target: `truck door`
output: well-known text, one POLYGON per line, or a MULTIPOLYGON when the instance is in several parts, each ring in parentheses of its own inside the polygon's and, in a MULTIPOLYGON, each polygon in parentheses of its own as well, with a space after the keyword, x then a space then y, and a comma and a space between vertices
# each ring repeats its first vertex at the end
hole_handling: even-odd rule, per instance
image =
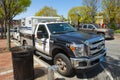
POLYGON ((48 32, 45 26, 46 25, 39 25, 37 30, 35 34, 36 35, 35 38, 35 46, 38 51, 48 54, 49 52, 49 37, 48 32))
POLYGON ((87 28, 87 24, 86 24, 82 26, 82 30, 83 32, 87 32, 88 31, 87 28))
POLYGON ((88 33, 95 33, 95 27, 94 26, 90 24, 89 26, 88 24, 88 33))

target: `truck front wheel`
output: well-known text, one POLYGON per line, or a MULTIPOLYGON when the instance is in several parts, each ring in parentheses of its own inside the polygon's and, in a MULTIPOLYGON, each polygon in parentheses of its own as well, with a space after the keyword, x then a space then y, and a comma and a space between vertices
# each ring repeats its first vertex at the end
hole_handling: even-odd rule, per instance
POLYGON ((72 74, 73 70, 71 63, 68 57, 65 55, 61 53, 57 54, 54 58, 54 64, 59 66, 58 71, 59 73, 65 76, 70 76, 72 74))

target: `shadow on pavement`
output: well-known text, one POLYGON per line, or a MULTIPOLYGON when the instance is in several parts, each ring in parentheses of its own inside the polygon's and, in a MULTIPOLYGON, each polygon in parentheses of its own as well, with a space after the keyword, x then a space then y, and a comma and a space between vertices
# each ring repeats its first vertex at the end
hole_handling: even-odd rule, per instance
POLYGON ((103 63, 104 67, 109 71, 113 78, 116 80, 120 80, 120 56, 119 59, 115 59, 109 56, 107 56, 106 62, 103 63), (107 62, 107 63, 106 62, 107 62))
POLYGON ((120 67, 120 55, 117 55, 118 58, 119 56, 119 59, 115 59, 109 56, 106 57, 106 62, 110 63, 117 66, 118 65, 120 67))
POLYGON ((76 76, 78 76, 76 77, 82 79, 87 78, 94 78, 95 77, 100 73, 104 71, 100 66, 99 64, 93 67, 93 68, 82 70, 77 70, 76 76))
MULTIPOLYGON (((107 80, 105 79, 109 79, 109 77, 105 72, 105 71, 100 65, 100 64, 97 65, 92 68, 83 70, 77 69, 79 70, 75 70, 74 74, 68 77, 65 77, 68 78, 71 80, 71 79, 76 80, 74 78, 76 77, 78 79, 93 79, 94 78, 96 80, 101 80, 98 78, 104 77, 101 79, 107 80)), ((119 65, 120 65, 120 58, 119 56, 119 60, 115 59, 111 57, 107 56, 105 62, 101 62, 101 63, 108 72, 109 70, 109 72, 115 80, 120 80, 120 66, 116 66, 119 65), (107 64, 110 63, 112 64, 107 64), (106 63, 107 62, 109 63, 106 63), (113 65, 114 64, 116 65, 113 65)), ((35 70, 35 74, 38 74, 34 77, 38 78, 36 77, 41 77, 47 74, 47 70, 46 72, 47 69, 43 68, 38 68, 36 69, 35 70)), ((44 61, 51 65, 51 60, 50 62, 46 60, 43 59, 44 61)), ((55 79, 58 80, 64 80, 65 78, 61 78, 63 79, 55 79)))
POLYGON ((34 69, 34 75, 35 79, 38 78, 45 76, 47 73, 47 68, 42 67, 38 67, 34 69))
POLYGON ((115 38, 107 38, 104 40, 110 41, 111 40, 115 40, 115 38))
MULTIPOLYGON (((65 77, 70 79, 70 80, 75 77, 78 79, 84 79, 84 77, 85 79, 84 74, 88 77, 86 78, 93 78, 99 74, 100 73, 104 71, 100 66, 99 64, 97 65, 92 68, 85 70, 87 69, 83 70, 78 69, 73 72, 74 73, 70 75, 72 76, 65 77)), ((52 62, 45 59, 41 57, 40 59, 41 59, 50 65, 52 64, 52 62)), ((64 78, 62 79, 55 79, 58 80, 64 80, 64 78)))

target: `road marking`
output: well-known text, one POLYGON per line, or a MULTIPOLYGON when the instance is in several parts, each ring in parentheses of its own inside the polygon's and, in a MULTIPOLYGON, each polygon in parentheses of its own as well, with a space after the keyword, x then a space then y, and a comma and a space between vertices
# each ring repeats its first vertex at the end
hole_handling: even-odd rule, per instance
POLYGON ((38 58, 34 55, 34 60, 40 64, 41 65, 47 68, 50 66, 51 65, 49 65, 38 58))
POLYGON ((109 76, 110 80, 114 80, 112 76, 109 72, 109 70, 108 72, 102 64, 99 65, 104 69, 104 70, 108 76, 109 76))
POLYGON ((13 41, 16 46, 20 46, 20 43, 19 42, 15 40, 11 40, 12 43, 13 41))
MULTIPOLYGON (((0 75, 3 75, 13 72, 13 70, 7 70, 9 71, 0 72, 0 75)), ((34 66, 38 65, 38 63, 35 63, 34 66)))
POLYGON ((0 75, 3 75, 13 72, 13 70, 10 70, 2 72, 1 71, 0 75))

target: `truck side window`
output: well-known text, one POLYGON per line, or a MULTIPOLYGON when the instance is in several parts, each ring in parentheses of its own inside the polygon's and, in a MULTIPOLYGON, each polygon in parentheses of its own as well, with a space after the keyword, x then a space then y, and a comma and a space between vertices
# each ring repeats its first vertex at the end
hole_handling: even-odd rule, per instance
POLYGON ((48 35, 45 25, 39 25, 37 33, 39 39, 40 38, 48 38, 48 35))
POLYGON ((90 25, 89 24, 88 29, 93 29, 93 27, 94 26, 90 25))
POLYGON ((87 25, 83 25, 83 28, 87 28, 87 25))

